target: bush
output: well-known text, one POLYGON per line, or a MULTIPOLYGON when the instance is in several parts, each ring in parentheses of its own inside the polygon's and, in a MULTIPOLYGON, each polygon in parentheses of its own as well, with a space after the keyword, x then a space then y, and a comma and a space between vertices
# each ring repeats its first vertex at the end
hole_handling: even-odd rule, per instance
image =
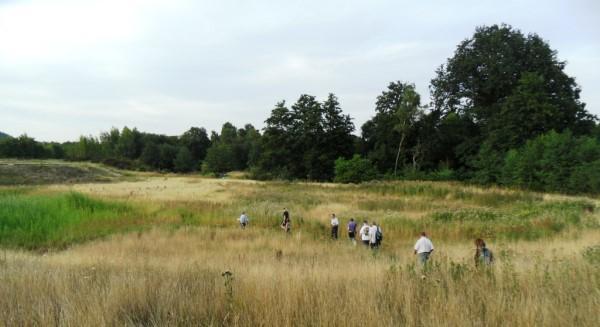
POLYGON ((358 183, 372 180, 377 178, 377 173, 371 162, 367 159, 362 158, 356 154, 353 158, 348 160, 343 158, 340 158, 335 161, 335 176, 334 181, 340 183, 358 183))
POLYGON ((174 161, 174 169, 176 172, 180 172, 184 173, 189 172, 195 170, 196 164, 192 155, 190 151, 185 147, 180 147, 180 148, 174 161))
POLYGON ((125 170, 134 170, 139 167, 138 166, 133 160, 121 158, 107 158, 100 161, 102 164, 125 170))
POLYGON ((595 246, 590 246, 585 249, 582 254, 584 258, 584 259, 593 264, 600 264, 600 245, 593 245, 595 246))
POLYGON ((508 151, 505 157, 500 180, 503 185, 516 186, 541 191, 575 193, 600 193, 600 141, 590 137, 575 137, 571 132, 567 131, 562 133, 551 132, 532 139, 519 149, 508 151))

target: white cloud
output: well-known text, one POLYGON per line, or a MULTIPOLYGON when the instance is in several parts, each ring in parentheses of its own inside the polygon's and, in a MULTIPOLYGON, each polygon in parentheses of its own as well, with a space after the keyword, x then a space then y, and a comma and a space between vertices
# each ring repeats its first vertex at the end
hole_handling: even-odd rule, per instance
POLYGON ((0 2, 0 131, 18 134, 24 132, 43 140, 72 140, 83 134, 96 134, 113 126, 137 126, 140 130, 177 135, 193 125, 218 130, 225 120, 240 125, 248 122, 260 127, 275 103, 283 98, 293 103, 302 92, 323 98, 330 92, 337 93, 344 110, 354 117, 357 128, 372 115, 375 98, 393 80, 413 81, 426 101, 429 82, 436 68, 452 55, 457 43, 470 36, 477 25, 507 22, 527 32, 536 32, 549 41, 561 59, 568 61, 567 72, 575 76, 583 89, 582 96, 591 111, 600 114, 600 99, 595 91, 600 84, 598 68, 599 50, 597 6, 589 1, 547 1, 543 7, 534 1, 509 0, 497 3, 468 0, 459 3, 439 0, 422 2, 386 1, 274 1, 108 0, 101 1, 72 0, 0 2))

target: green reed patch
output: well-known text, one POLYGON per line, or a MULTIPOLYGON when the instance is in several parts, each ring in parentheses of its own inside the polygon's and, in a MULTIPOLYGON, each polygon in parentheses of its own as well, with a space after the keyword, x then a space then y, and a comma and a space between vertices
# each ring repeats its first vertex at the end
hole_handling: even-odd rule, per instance
POLYGON ((78 193, 68 193, 48 195, 31 194, 3 191, 0 195, 0 246, 19 247, 29 249, 52 248, 62 248, 70 244, 104 236, 116 232, 129 230, 141 227, 139 220, 140 216, 135 208, 126 204, 95 199, 78 193))
POLYGON ((496 237, 511 239, 537 239, 543 237, 554 236, 569 227, 598 227, 594 218, 586 215, 585 209, 588 204, 575 202, 527 203, 518 203, 511 207, 501 209, 477 208, 437 211, 432 213, 425 218, 423 223, 448 235, 475 237, 479 236, 496 237))

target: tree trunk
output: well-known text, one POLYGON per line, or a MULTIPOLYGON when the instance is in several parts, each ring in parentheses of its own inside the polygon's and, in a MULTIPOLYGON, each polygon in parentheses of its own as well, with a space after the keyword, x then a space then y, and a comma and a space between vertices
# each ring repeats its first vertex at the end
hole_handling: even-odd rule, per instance
POLYGON ((418 140, 417 144, 414 149, 412 158, 413 164, 413 170, 416 170, 417 168, 417 161, 420 154, 421 146, 420 147, 420 143, 418 140))
POLYGON ((397 174, 397 170, 399 158, 401 151, 404 139, 405 139, 405 133, 402 133, 401 139, 399 145, 397 154, 395 162, 394 175, 395 177, 397 174))

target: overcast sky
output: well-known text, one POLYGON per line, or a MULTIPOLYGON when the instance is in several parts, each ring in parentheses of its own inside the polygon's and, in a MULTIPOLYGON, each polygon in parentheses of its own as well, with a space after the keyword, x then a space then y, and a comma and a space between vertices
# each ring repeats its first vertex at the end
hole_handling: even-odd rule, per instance
POLYGON ((438 66, 451 56, 460 41, 472 35, 476 26, 507 23, 527 33, 536 32, 558 51, 559 59, 568 61, 566 72, 575 77, 582 89, 582 99, 592 113, 600 115, 600 0, 561 1, 397 1, 180 1, 176 0, 28 1, 0 0, 0 130, 15 136, 25 133, 43 141, 66 141, 125 125, 149 132, 179 135, 191 126, 205 127, 217 131, 227 120, 238 126, 249 122, 260 128, 276 102, 283 99, 292 104, 303 92, 323 99, 331 91, 338 96, 344 111, 352 116, 358 128, 373 115, 375 98, 393 79, 415 83, 424 100, 429 101, 428 84, 438 66))

